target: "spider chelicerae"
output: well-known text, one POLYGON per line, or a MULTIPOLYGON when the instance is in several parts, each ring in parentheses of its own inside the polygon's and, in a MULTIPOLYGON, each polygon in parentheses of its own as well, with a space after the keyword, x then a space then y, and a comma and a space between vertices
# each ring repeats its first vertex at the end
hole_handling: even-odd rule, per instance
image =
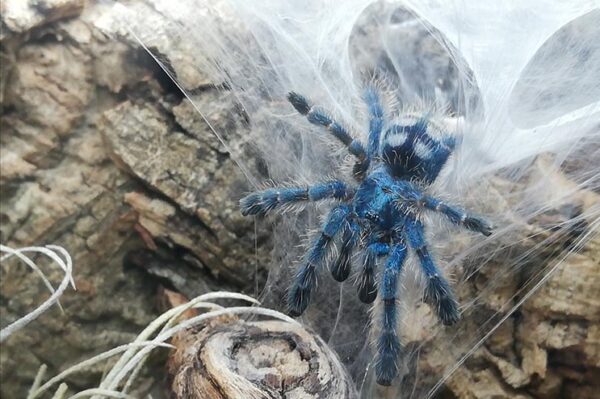
POLYGON ((339 240, 339 250, 329 266, 334 279, 341 282, 350 277, 352 253, 360 248, 362 264, 357 276, 359 299, 365 303, 372 303, 379 294, 382 305, 381 320, 377 321, 380 330, 376 345, 376 377, 379 384, 389 386, 398 372, 398 360, 402 347, 397 331, 398 318, 397 289, 399 279, 409 246, 416 254, 426 281, 424 300, 433 307, 442 323, 450 325, 459 320, 458 304, 447 281, 439 271, 428 249, 420 213, 425 210, 441 213, 453 223, 487 236, 491 234, 491 226, 483 219, 426 194, 425 190, 437 177, 455 147, 455 139, 438 128, 425 117, 408 117, 395 122, 386 123, 380 93, 377 87, 370 85, 365 89, 363 98, 367 106, 370 120, 367 146, 351 136, 343 126, 318 107, 312 106, 306 98, 294 92, 288 93, 288 99, 295 109, 313 124, 325 128, 357 158, 352 172, 357 184, 348 184, 340 180, 333 180, 306 187, 290 187, 272 188, 250 194, 240 201, 242 215, 265 215, 271 211, 296 202, 332 199, 337 202, 326 218, 320 234, 312 243, 289 289, 287 303, 288 311, 291 316, 300 316, 308 306, 312 292, 316 285, 318 270, 325 261, 334 240, 339 240), (382 271, 376 276, 378 259, 387 257, 382 271))

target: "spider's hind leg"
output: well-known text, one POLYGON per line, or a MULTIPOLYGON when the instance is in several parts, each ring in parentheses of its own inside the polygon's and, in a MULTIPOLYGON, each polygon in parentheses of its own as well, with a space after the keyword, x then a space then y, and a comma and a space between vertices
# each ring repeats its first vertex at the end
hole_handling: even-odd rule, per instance
POLYGON ((419 221, 408 217, 406 227, 408 240, 411 246, 415 251, 419 258, 422 269, 427 279, 425 295, 425 301, 431 305, 436 311, 440 320, 446 325, 450 325, 456 323, 460 317, 458 309, 458 305, 448 281, 443 277, 435 264, 427 248, 425 238, 423 224, 419 221))
POLYGON ((312 244, 306 259, 298 271, 290 288, 287 299, 288 313, 294 317, 300 316, 306 309, 310 301, 310 297, 313 289, 316 285, 317 279, 317 267, 322 263, 331 242, 335 236, 341 229, 346 221, 351 208, 347 205, 343 204, 337 206, 330 212, 320 235, 312 244))
POLYGON ((391 253, 387 260, 382 276, 381 287, 382 312, 381 331, 377 344, 377 354, 376 371, 377 383, 381 385, 390 385, 393 379, 398 374, 398 360, 402 351, 402 347, 396 329, 398 322, 397 293, 398 279, 401 273, 406 256, 406 246, 403 242, 399 242, 392 247, 391 253))

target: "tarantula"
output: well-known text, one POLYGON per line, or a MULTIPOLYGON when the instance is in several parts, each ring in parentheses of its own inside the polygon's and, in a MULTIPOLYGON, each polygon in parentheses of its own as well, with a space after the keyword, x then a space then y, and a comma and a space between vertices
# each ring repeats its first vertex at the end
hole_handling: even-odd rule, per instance
POLYGON ((487 236, 491 234, 491 226, 484 220, 428 195, 424 191, 437 177, 455 147, 455 138, 438 130, 426 117, 407 117, 402 121, 386 125, 380 94, 375 86, 367 86, 363 96, 370 117, 368 142, 366 146, 351 136, 344 127, 319 108, 312 106, 306 98, 294 92, 288 93, 288 100, 298 112, 306 117, 310 123, 325 128, 357 158, 352 172, 357 184, 351 185, 337 179, 305 187, 272 188, 250 194, 240 201, 242 215, 264 215, 279 207, 301 201, 337 200, 338 204, 329 212, 320 234, 312 244, 289 289, 287 303, 289 315, 300 316, 308 306, 312 291, 316 285, 318 271, 334 239, 341 239, 339 253, 330 266, 333 278, 341 283, 348 278, 351 270, 351 255, 359 246, 362 252, 362 267, 357 276, 359 299, 365 303, 372 303, 379 294, 383 308, 380 333, 376 345, 376 375, 378 384, 389 385, 398 373, 398 358, 403 348, 396 330, 398 322, 397 288, 408 246, 416 253, 426 279, 425 300, 435 309, 440 320, 448 326, 459 320, 458 304, 447 281, 438 270, 428 249, 423 226, 418 214, 423 210, 438 212, 446 216, 451 222, 487 236), (387 256, 385 265, 376 283, 377 260, 387 256))

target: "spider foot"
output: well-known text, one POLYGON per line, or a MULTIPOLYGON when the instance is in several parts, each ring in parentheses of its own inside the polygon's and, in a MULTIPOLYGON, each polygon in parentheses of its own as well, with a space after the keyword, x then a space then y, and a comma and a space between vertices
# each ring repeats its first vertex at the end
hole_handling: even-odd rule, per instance
POLYGON ((305 97, 294 92, 289 92, 287 97, 289 101, 292 105, 299 113, 303 115, 307 115, 309 112, 311 107, 308 103, 307 99, 305 97))
POLYGON ((370 304, 376 299, 377 295, 377 287, 376 287, 374 271, 372 272, 364 271, 359 275, 358 288, 358 294, 360 301, 366 304, 370 304))
POLYGON ((394 331, 390 331, 381 335, 378 344, 378 357, 376 365, 376 380, 379 385, 390 386, 393 380, 397 375, 398 371, 398 360, 402 351, 402 346, 394 331))
POLYGON ((349 276, 351 270, 350 253, 348 252, 342 252, 334 263, 331 268, 331 273, 333 278, 338 282, 342 282, 346 280, 349 276))
POLYGON ((447 282, 438 275, 430 277, 425 294, 425 302, 435 309, 440 320, 445 325, 452 325, 459 321, 460 315, 458 308, 458 304, 447 282))
POLYGON ((467 216, 462 223, 467 229, 474 231, 479 232, 486 236, 492 235, 492 226, 484 219, 473 216, 467 216))
POLYGON ((293 287, 290 291, 288 295, 287 312, 291 317, 297 317, 301 315, 305 311, 308 306, 310 301, 311 289, 304 287, 293 287))
POLYGON ((297 276, 295 281, 289 291, 287 301, 287 306, 288 314, 293 317, 298 317, 305 311, 309 304, 311 295, 312 289, 316 284, 316 279, 317 279, 315 267, 309 263, 301 269, 297 276))
POLYGON ((377 298, 377 285, 375 279, 376 274, 377 258, 387 255, 389 252, 389 245, 381 242, 374 242, 369 244, 367 248, 363 267, 358 277, 358 294, 359 298, 363 303, 370 304, 377 298))
POLYGON ((267 190, 263 192, 256 192, 248 195, 240 200, 240 209, 243 216, 254 215, 258 215, 263 216, 276 207, 278 201, 276 192, 271 190, 267 190))

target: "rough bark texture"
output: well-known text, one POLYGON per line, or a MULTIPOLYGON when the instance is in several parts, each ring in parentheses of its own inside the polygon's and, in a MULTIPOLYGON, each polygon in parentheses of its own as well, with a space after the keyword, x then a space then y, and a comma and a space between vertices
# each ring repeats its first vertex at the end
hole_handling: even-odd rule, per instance
MULTIPOLYGON (((269 252, 267 244, 255 252, 252 221, 243 219, 236 210, 236 200, 246 188, 239 172, 209 131, 142 49, 110 38, 93 25, 109 8, 92 2, 63 1, 43 13, 39 1, 3 2, 1 174, 1 242, 14 247, 52 243, 64 246, 73 255, 77 292, 68 291, 61 301, 66 314, 54 309, 3 344, 1 353, 2 397, 22 397, 40 363, 48 363, 50 374, 99 352, 128 341, 156 316, 156 289, 161 283, 191 296, 217 289, 243 289, 256 286, 254 280, 265 273, 255 274, 255 263, 264 264, 269 252)), ((3 327, 46 298, 45 287, 21 265, 8 261, 2 268, 0 307, 3 327)), ((218 91, 197 81, 212 124, 229 124, 242 137, 244 128, 235 126, 242 119, 234 105, 220 100, 218 91)), ((102 372, 101 368, 76 376, 67 382, 75 389, 95 383, 102 372)), ((57 282, 61 273, 50 268, 50 278, 57 282)), ((152 380, 162 384, 162 376, 154 369, 152 380)), ((244 138, 234 150, 244 153, 244 138)), ((149 376, 143 385, 152 383, 149 376)))
MULTIPOLYGON (((105 5, 77 0, 17 1, 2 2, 2 91, 0 242, 13 246, 53 243, 65 246, 73 256, 78 292, 67 292, 62 301, 66 313, 54 309, 2 344, 1 359, 1 397, 22 397, 41 363, 49 364, 50 374, 108 348, 127 342, 156 315, 156 289, 162 284, 189 297, 214 289, 247 289, 255 286, 255 264, 266 265, 270 250, 266 231, 258 231, 258 252, 255 248, 253 223, 240 217, 236 202, 246 187, 242 174, 199 117, 147 55, 131 39, 115 40, 97 28, 95 22, 110 11, 105 5)), ((509 319, 448 381, 442 395, 459 398, 559 398, 592 398, 600 380, 600 244, 597 237, 567 261, 521 309, 518 316, 509 319)), ((264 389, 276 392, 299 371, 275 366, 272 373, 263 372, 273 361, 297 362, 298 370, 310 363, 303 354, 304 347, 290 342, 325 351, 320 342, 302 332, 285 330, 277 323, 246 323, 235 321, 191 333, 177 344, 208 351, 217 342, 231 346, 244 335, 258 338, 243 342, 243 350, 232 357, 226 369, 250 381, 264 381, 264 389)), ((243 113, 199 74, 187 54, 171 54, 167 39, 155 45, 190 90, 212 123, 231 133, 236 157, 259 169, 260 162, 247 143, 252 139, 243 113)), ((0 307, 3 326, 29 311, 47 295, 39 278, 15 263, 2 264, 0 307)), ((200 358, 200 369, 181 374, 191 359, 180 353, 169 361, 173 392, 180 393, 209 366, 200 358)), ((481 315, 492 314, 528 277, 516 275, 501 285, 494 297, 486 298, 481 315)), ((597 194, 581 193, 570 205, 543 215, 548 218, 569 218, 570 210, 600 200, 597 194)), ((446 360, 432 346, 419 359, 422 369, 439 372, 446 360)), ((156 361, 141 381, 140 387, 164 384, 164 365, 156 361)), ((68 384, 77 389, 94 384, 103 371, 98 368, 72 378, 68 384)), ((331 381, 316 384, 329 389, 349 390, 340 377, 330 374, 331 381)), ((467 290, 486 283, 485 269, 467 290)), ((543 233, 544 219, 526 221, 543 233)), ((437 51, 429 42, 419 57, 437 51)), ((556 175, 556 185, 572 184, 563 176, 556 175)), ((395 398, 392 389, 380 395, 395 398)), ((57 271, 49 275, 56 280, 61 277, 57 271)))

